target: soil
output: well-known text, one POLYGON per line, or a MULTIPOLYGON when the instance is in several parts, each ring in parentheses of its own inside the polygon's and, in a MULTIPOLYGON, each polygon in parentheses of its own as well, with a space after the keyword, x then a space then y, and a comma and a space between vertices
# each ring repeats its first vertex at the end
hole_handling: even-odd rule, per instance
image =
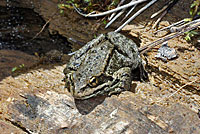
MULTIPOLYGON (((0 109, 0 128, 1 132, 10 133, 4 129, 10 127, 10 131, 18 133, 84 133, 88 132, 93 133, 117 133, 113 130, 124 133, 129 133, 133 132, 138 133, 198 133, 200 126, 200 120, 197 114, 200 108, 200 46, 194 39, 193 43, 189 43, 184 40, 184 36, 172 39, 168 43, 170 47, 175 48, 178 54, 177 58, 165 62, 159 59, 155 58, 159 45, 142 57, 146 63, 145 67, 149 75, 149 82, 143 82, 133 81, 133 92, 126 91, 117 96, 115 95, 105 98, 102 97, 87 101, 82 101, 74 100, 68 92, 64 88, 64 83, 62 80, 64 76, 63 70, 70 57, 67 53, 78 49, 85 43, 92 39, 96 35, 114 30, 119 24, 119 20, 108 29, 104 29, 103 18, 90 19, 81 17, 72 9, 67 9, 64 15, 59 14, 57 8, 58 0, 42 1, 33 0, 14 4, 25 12, 33 8, 46 22, 49 21, 48 27, 41 33, 45 36, 39 36, 36 41, 24 47, 20 46, 23 42, 18 40, 18 42, 7 42, 7 47, 1 48, 0 53, 0 98, 1 102, 0 109), (52 40, 48 35, 59 35, 58 39, 54 44, 52 40), (13 67, 18 67, 17 71, 11 72, 13 67), (19 68, 23 63, 25 67, 19 68), (53 19, 49 20, 54 14, 53 19), (54 55, 49 55, 49 52, 54 55)), ((157 29, 162 28, 189 16, 188 11, 192 0, 181 0, 161 21, 156 29, 152 29, 152 24, 156 21, 149 18, 152 14, 163 6, 165 1, 161 0, 144 12, 131 23, 124 28, 121 32, 139 43, 141 47, 150 43, 164 36, 168 32, 163 32, 156 34, 152 33, 157 29)), ((40 27, 36 30, 32 30, 36 25, 30 25, 32 33, 28 34, 24 31, 24 35, 32 35, 25 39, 30 39, 40 31, 45 23, 41 21, 40 27)), ((5 7, 7 2, 0 2, 1 6, 5 7)), ((10 37, 3 36, 4 42, 10 37)), ((10 29, 6 29, 6 33, 11 33, 10 29)), ((25 20, 26 23, 31 20, 25 20)))

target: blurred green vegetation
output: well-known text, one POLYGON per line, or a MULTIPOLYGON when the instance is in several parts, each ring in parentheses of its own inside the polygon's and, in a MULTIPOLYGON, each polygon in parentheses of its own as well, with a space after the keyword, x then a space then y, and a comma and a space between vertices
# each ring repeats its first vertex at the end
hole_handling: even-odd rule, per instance
POLYGON ((64 1, 59 4, 58 5, 59 8, 61 13, 63 13, 66 8, 73 8, 72 4, 74 4, 77 8, 81 9, 84 13, 89 13, 94 11, 98 11, 97 12, 109 10, 114 8, 119 4, 120 0, 66 0, 64 1))
MULTIPOLYGON (((188 18, 184 20, 186 21, 191 21, 195 19, 195 18, 200 16, 200 0, 193 0, 195 1, 191 4, 189 13, 191 16, 191 18, 188 18)), ((198 33, 199 30, 194 30, 184 33, 186 34, 185 39, 187 41, 191 41, 191 38, 195 36, 195 35, 199 35, 199 31, 198 33)))

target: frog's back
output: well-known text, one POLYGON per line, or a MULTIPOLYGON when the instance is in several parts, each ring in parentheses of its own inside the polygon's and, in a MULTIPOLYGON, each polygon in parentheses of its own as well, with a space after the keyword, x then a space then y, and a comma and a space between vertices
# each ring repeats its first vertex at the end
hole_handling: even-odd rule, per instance
POLYGON ((138 59, 139 54, 137 45, 136 44, 134 41, 119 33, 113 32, 109 32, 107 35, 108 38, 112 44, 114 44, 117 49, 126 56, 130 57, 128 58, 135 60, 133 59, 138 59))
POLYGON ((86 55, 85 58, 81 64, 81 65, 77 70, 75 73, 74 77, 75 83, 76 85, 74 86, 78 89, 82 89, 81 88, 87 85, 84 84, 87 84, 92 77, 96 77, 101 75, 104 71, 107 65, 107 63, 109 59, 109 57, 112 52, 114 48, 114 46, 107 40, 105 40, 105 41, 89 50, 86 55))

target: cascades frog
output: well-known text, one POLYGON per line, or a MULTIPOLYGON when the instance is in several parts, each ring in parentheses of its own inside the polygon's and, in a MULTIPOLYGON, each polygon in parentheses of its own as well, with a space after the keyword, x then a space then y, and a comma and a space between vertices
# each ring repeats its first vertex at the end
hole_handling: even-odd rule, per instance
POLYGON ((137 68, 141 69, 140 70, 140 78, 144 77, 144 71, 141 59, 136 44, 130 39, 119 33, 110 32, 106 34, 102 34, 95 39, 89 42, 75 53, 71 58, 67 66, 64 70, 66 87, 71 94, 72 94, 75 99, 87 99, 99 95, 106 94, 110 95, 114 93, 119 93, 122 91, 130 89, 132 78, 137 73, 133 71, 137 68))

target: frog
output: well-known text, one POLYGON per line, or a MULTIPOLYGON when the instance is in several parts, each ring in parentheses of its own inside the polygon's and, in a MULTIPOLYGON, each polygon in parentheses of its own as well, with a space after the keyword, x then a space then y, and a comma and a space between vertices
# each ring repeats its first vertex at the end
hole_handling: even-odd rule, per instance
POLYGON ((64 80, 65 82, 65 86, 75 99, 83 100, 84 99, 88 99, 100 95, 107 95, 118 94, 123 91, 130 90, 132 81, 135 74, 139 74, 133 70, 139 70, 140 80, 146 77, 144 72, 145 72, 141 57, 139 51, 138 53, 138 48, 135 42, 127 37, 120 33, 114 32, 109 32, 105 34, 101 34, 97 37, 89 42, 81 48, 75 52, 75 54, 71 57, 69 62, 63 72, 64 72, 65 76, 64 80))

